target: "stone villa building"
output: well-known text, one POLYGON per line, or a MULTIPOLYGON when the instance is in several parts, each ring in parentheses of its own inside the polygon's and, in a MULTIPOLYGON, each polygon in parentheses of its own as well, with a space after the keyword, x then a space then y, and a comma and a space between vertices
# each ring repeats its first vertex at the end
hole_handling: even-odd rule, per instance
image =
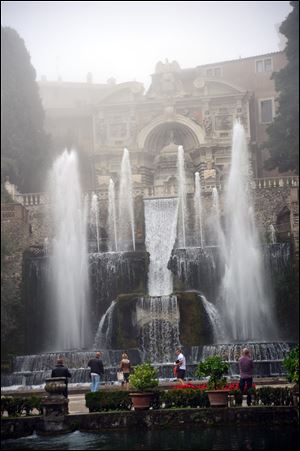
MULTIPOLYGON (((263 165, 267 156, 262 144, 267 140, 266 127, 274 120, 277 93, 271 75, 286 65, 284 51, 266 54, 187 69, 181 69, 177 62, 158 62, 152 75, 152 82, 146 93, 142 84, 134 81, 118 84, 112 78, 105 84, 94 84, 90 73, 86 83, 56 82, 40 81, 39 86, 46 119, 45 123, 46 131, 51 135, 54 151, 60 154, 64 147, 77 149, 82 163, 83 190, 97 192, 100 205, 101 238, 107 235, 107 199, 110 177, 118 190, 121 163, 124 147, 129 150, 133 180, 136 243, 138 251, 145 249, 145 232, 143 200, 150 197, 168 197, 177 195, 177 162, 178 146, 183 145, 188 197, 191 206, 194 189, 194 175, 196 171, 200 172, 204 208, 208 217, 212 206, 212 188, 217 187, 219 191, 221 210, 224 197, 223 185, 230 168, 233 123, 238 117, 245 127, 253 174, 252 184, 257 226, 263 242, 269 241, 270 225, 276 228, 277 241, 292 242, 293 254, 298 258, 299 240, 299 215, 298 176, 265 171, 263 165)), ((52 237, 52 219, 46 194, 42 193, 18 193, 8 181, 5 185, 17 203, 2 205, 1 221, 3 228, 19 246, 7 264, 7 280, 15 280, 16 295, 20 296, 23 267, 36 257, 43 256, 52 237)), ((30 292, 28 283, 24 288, 27 296, 25 302, 26 310, 27 350, 39 349, 39 330, 43 330, 39 318, 43 316, 42 305, 36 292, 30 292)), ((278 304, 285 305, 287 296, 284 291, 278 295, 278 304)), ((108 305, 102 303, 96 317, 103 314, 108 305)))
POLYGON ((117 181, 124 146, 129 149, 135 187, 154 186, 167 186, 173 183, 178 145, 183 145, 190 182, 194 172, 199 171, 204 183, 219 184, 227 173, 230 157, 232 124, 239 117, 246 129, 252 158, 254 177, 273 176, 262 168, 266 156, 260 145, 266 140, 266 126, 271 123, 275 114, 275 100, 277 95, 271 75, 273 71, 278 71, 285 65, 286 61, 283 51, 258 56, 200 66, 190 69, 181 69, 177 61, 157 63, 150 88, 145 93, 142 83, 130 82, 118 84, 112 79, 106 84, 93 84, 91 74, 87 78, 87 83, 53 82, 41 81, 39 85, 42 101, 46 114, 46 129, 53 137, 54 147, 59 149, 72 145, 89 158, 91 173, 89 189, 106 188, 110 177, 117 181))
MULTIPOLYGON (((58 81, 54 82, 43 80, 39 82, 40 94, 46 117, 45 126, 52 139, 54 150, 60 153, 65 147, 77 149, 81 158, 84 189, 97 191, 100 201, 106 202, 110 177, 118 188, 121 161, 124 147, 129 149, 136 203, 136 216, 140 218, 137 230, 143 242, 142 198, 176 195, 177 189, 176 173, 178 145, 183 145, 184 151, 188 195, 194 194, 194 175, 197 170, 200 174, 202 187, 206 195, 205 202, 210 209, 212 187, 217 186, 221 191, 230 165, 233 123, 237 117, 242 122, 246 131, 253 174, 253 184, 258 226, 266 231, 272 223, 283 238, 293 235, 298 249, 298 177, 291 174, 278 174, 276 170, 267 172, 262 165, 268 154, 263 149, 263 144, 267 139, 266 129, 275 116, 277 94, 271 75, 286 65, 286 59, 283 51, 200 66, 182 70, 177 62, 157 62, 149 89, 145 92, 142 84, 135 81, 118 84, 112 78, 105 84, 92 83, 92 75, 88 74, 86 83, 78 83, 58 81)), ((27 208, 46 203, 43 194, 30 194, 15 197, 27 208)), ((39 225, 33 229, 42 230, 39 225)))

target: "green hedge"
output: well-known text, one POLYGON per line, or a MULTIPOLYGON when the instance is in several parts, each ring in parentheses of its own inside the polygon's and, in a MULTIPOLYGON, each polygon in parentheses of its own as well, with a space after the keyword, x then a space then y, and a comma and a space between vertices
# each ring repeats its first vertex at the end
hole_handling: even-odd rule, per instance
POLYGON ((291 388, 285 387, 276 387, 264 386, 257 389, 251 389, 253 396, 252 395, 254 405, 279 406, 293 406, 293 392, 291 388))
POLYGON ((230 400, 230 406, 241 406, 242 404, 243 399, 243 395, 240 390, 236 389, 237 390, 231 390, 229 394, 231 395, 230 400))
POLYGON ((86 402, 86 406, 90 412, 97 412, 115 410, 131 410, 132 404, 130 396, 128 391, 123 391, 120 390, 116 391, 100 391, 88 393, 85 396, 86 402))
POLYGON ((20 397, 6 396, 1 398, 1 415, 2 417, 6 411, 9 416, 34 415, 32 414, 42 415, 42 408, 41 406, 42 398, 37 396, 25 397, 20 397), (39 413, 34 413, 35 408, 39 413))
MULTIPOLYGON (((158 390, 153 390, 154 395, 150 405, 152 409, 166 408, 197 407, 209 407, 209 401, 206 392, 199 390, 186 389, 182 390, 168 390, 164 391, 158 390)), ((128 391, 122 391, 110 391, 108 392, 100 391, 92 393, 88 393, 85 395, 86 405, 90 412, 97 412, 113 410, 131 410, 132 406, 131 398, 128 391)))
MULTIPOLYGON (((202 390, 190 389, 154 390, 154 395, 151 404, 152 409, 187 408, 202 408, 209 407, 209 403, 207 393, 202 390)), ((86 405, 90 412, 112 411, 119 410, 131 410, 132 404, 129 391, 116 390, 110 391, 100 391, 93 393, 88 393, 85 395, 86 405)), ((274 387, 265 386, 251 390, 252 394, 252 405, 278 406, 293 406, 293 392, 291 388, 283 387, 274 387)), ((7 412, 9 416, 14 416, 31 415, 35 414, 42 415, 42 410, 41 403, 43 398, 36 396, 22 397, 5 396, 1 398, 1 415, 7 412), (37 412, 33 412, 36 408, 37 412)), ((236 407, 242 405, 242 396, 239 390, 230 393, 234 396, 233 400, 236 407)))
POLYGON ((209 402, 207 393, 205 391, 193 389, 182 389, 178 390, 168 390, 160 392, 160 408, 184 408, 191 407, 189 408, 205 407, 209 407, 209 402))
MULTIPOLYGON (((149 408, 156 409, 185 408, 205 408, 210 406, 206 390, 188 389, 153 390, 154 395, 149 408)), ((90 412, 95 412, 121 410, 131 410, 132 404, 129 391, 123 391, 119 390, 106 392, 102 391, 86 394, 86 404, 90 412)), ((252 405, 279 406, 293 406, 293 394, 292 389, 285 387, 270 387, 266 386, 257 389, 251 388, 252 398, 252 405)), ((230 392, 231 396, 230 401, 230 406, 242 406, 243 397, 239 389, 230 392)))

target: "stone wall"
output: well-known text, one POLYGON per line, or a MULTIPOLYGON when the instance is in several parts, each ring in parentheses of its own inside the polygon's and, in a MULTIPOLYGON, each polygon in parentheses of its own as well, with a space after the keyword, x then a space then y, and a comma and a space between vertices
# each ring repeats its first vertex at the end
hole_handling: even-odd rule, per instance
POLYGON ((17 213, 14 217, 6 218, 2 214, 1 229, 1 319, 1 343, 2 357, 6 357, 8 353, 24 351, 23 345, 25 332, 23 327, 24 305, 22 298, 22 261, 23 253, 30 240, 30 229, 26 214, 20 217, 17 213))
MULTIPOLYGON (((277 217, 286 206, 291 212, 291 231, 294 238, 297 243, 299 242, 299 229, 298 210, 299 206, 298 187, 283 186, 257 188, 252 190, 258 228, 263 242, 265 240, 271 224, 276 228, 277 217)), ((25 205, 25 207, 28 212, 28 220, 30 231, 26 245, 37 245, 42 246, 46 237, 50 241, 53 234, 53 225, 51 212, 49 204, 25 205)), ((137 247, 144 251, 144 243, 145 231, 143 201, 143 194, 137 194, 134 202, 135 220, 135 226, 137 247)), ((103 236, 107 238, 107 221, 108 201, 105 195, 100 195, 99 205, 100 217, 100 228, 103 232, 103 236)), ((207 191, 203 195, 203 200, 204 221, 208 219, 211 213, 212 207, 212 193, 207 191)), ((188 202, 190 213, 188 217, 189 226, 191 230, 193 229, 194 219, 192 204, 194 195, 190 194, 188 202)), ((221 214, 223 214, 224 191, 219 189, 219 197, 221 214)), ((211 225, 207 224, 208 229, 211 225)), ((7 224, 12 224, 12 221, 7 224)))
POLYGON ((263 238, 263 233, 268 233, 271 223, 276 229, 277 218, 279 214, 280 214, 284 207, 291 209, 291 187, 277 187, 275 188, 269 188, 259 189, 255 190, 254 195, 254 202, 258 227, 260 232, 261 238, 263 238))
POLYGON ((33 251, 43 245, 45 237, 50 236, 49 217, 48 213, 49 208, 43 205, 38 205, 26 208, 19 204, 14 203, 2 205, 1 224, 2 258, 1 285, 2 304, 1 305, 1 339, 3 356, 7 356, 8 353, 22 353, 25 349, 25 343, 26 327, 25 323, 26 309, 24 294, 23 273, 24 269, 23 258, 25 250, 30 247, 33 251))
MULTIPOLYGON (((260 407, 237 408, 239 407, 229 408, 175 409, 161 410, 135 411, 125 412, 127 411, 81 414, 75 414, 66 416, 64 420, 65 433, 77 430, 88 432, 97 432, 107 430, 113 430, 117 431, 135 429, 162 429, 183 427, 193 427, 226 426, 259 425, 263 426, 278 425, 282 426, 287 425, 298 426, 298 420, 297 409, 294 407, 260 407)), ((18 418, 2 418, 1 423, 1 439, 16 438, 36 433, 41 434, 45 431, 44 422, 42 417, 38 416, 36 417, 18 418)))

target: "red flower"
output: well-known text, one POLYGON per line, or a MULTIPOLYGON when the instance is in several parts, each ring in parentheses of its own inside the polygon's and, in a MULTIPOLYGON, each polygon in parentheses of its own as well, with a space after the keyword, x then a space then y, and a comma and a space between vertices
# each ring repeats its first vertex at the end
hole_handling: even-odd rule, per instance
MULTIPOLYGON (((176 385, 175 388, 176 389, 194 389, 201 390, 203 391, 208 389, 207 384, 205 383, 196 384, 187 383, 185 384, 176 385)), ((237 382, 230 382, 232 383, 227 383, 224 388, 221 389, 223 390, 227 390, 232 391, 239 390, 239 383, 237 382)), ((256 388, 256 386, 254 383, 251 387, 256 388)))

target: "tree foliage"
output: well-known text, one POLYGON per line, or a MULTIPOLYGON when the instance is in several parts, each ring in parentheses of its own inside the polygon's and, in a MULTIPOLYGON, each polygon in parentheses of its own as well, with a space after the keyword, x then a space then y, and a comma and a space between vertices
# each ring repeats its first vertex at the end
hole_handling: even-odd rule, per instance
POLYGON ((1 27, 1 78, 2 82, 1 93, 1 109, 2 113, 1 120, 1 167, 1 182, 8 175, 11 182, 15 183, 21 192, 35 192, 43 189, 43 182, 49 162, 49 140, 43 129, 44 114, 38 90, 38 86, 35 80, 36 76, 35 70, 31 64, 30 57, 23 41, 14 29, 7 27, 1 27))
POLYGON ((270 157, 265 163, 265 169, 271 169, 278 168, 279 172, 283 172, 291 170, 298 173, 299 159, 299 1, 291 1, 290 3, 293 9, 284 22, 280 25, 280 32, 287 37, 287 43, 285 52, 288 62, 286 66, 278 72, 273 74, 272 77, 275 81, 275 85, 276 89, 279 93, 278 99, 278 111, 273 123, 266 129, 269 136, 268 142, 264 145, 269 149, 270 157))

